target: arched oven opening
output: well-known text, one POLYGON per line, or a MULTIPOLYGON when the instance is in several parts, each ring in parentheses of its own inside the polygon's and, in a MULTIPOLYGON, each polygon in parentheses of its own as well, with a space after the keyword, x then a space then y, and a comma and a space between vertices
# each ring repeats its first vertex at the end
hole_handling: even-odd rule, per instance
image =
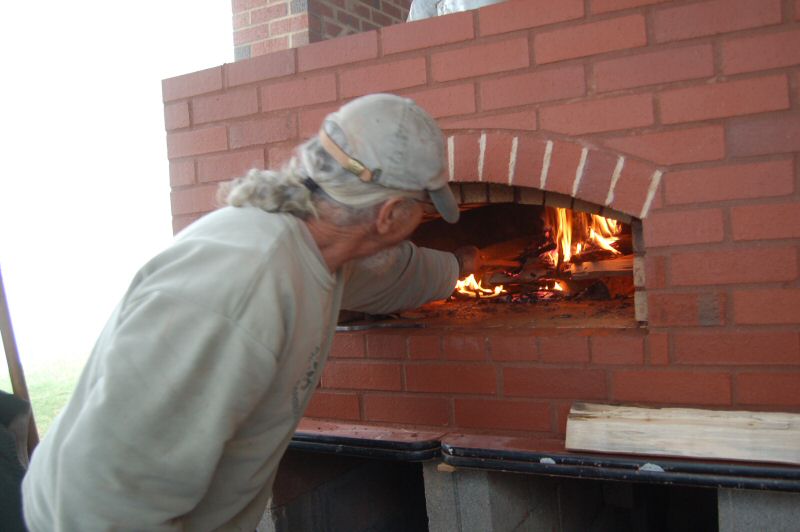
POLYGON ((629 328, 639 326, 635 314, 634 258, 632 220, 624 215, 600 207, 536 189, 479 184, 464 184, 456 186, 461 196, 461 218, 457 224, 449 224, 437 216, 426 219, 410 238, 417 245, 451 252, 462 246, 473 245, 480 249, 483 265, 479 272, 458 281, 450 298, 390 316, 343 315, 340 324, 351 327, 369 326, 380 322, 380 327, 423 326, 458 326, 473 325, 485 327, 629 328))

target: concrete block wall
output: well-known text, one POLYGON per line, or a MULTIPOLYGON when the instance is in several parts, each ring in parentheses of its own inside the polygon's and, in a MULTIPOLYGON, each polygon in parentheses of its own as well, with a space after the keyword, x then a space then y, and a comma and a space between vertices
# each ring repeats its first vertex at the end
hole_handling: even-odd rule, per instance
POLYGON ((388 27, 269 54, 163 81, 175 231, 214 208, 217 182, 240 175, 251 167, 279 166, 296 144, 315 133, 323 117, 349 99, 377 90, 414 97, 446 130, 453 183, 520 187, 527 195, 561 194, 643 220, 644 301, 648 312, 648 328, 634 331, 586 330, 429 330, 423 333, 352 333, 337 335, 334 353, 308 414, 323 419, 559 439, 570 403, 579 400, 757 410, 800 411, 800 125, 800 8, 796 1, 702 0, 513 0, 480 10, 388 27), (547 178, 541 182, 547 143, 552 141, 547 178), (614 175, 621 156, 625 159, 623 173, 614 175))
POLYGON ((719 532, 746 532, 752 530, 768 530, 772 532, 789 532, 797 530, 800 517, 800 494, 788 492, 775 492, 727 489, 719 489, 718 497, 719 532))
MULTIPOLYGON (((480 470, 458 469, 452 472, 440 472, 435 462, 427 462, 423 466, 428 518, 428 529, 432 532, 473 532, 554 531, 563 532, 582 531, 613 532, 623 530, 716 530, 718 518, 716 490, 710 489, 650 485, 519 474, 480 470)), ((720 528, 720 530, 774 530, 757 525, 779 522, 778 516, 761 521, 742 500, 742 515, 750 515, 749 528, 720 528)), ((761 499, 768 502, 763 507, 778 509, 769 495, 787 495, 766 493, 761 499)))

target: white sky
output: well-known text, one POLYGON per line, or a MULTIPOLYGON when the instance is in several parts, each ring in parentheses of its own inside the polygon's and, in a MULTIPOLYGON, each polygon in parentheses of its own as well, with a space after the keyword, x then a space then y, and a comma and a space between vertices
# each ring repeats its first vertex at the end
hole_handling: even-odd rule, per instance
POLYGON ((233 61, 230 0, 142 0, 138 2, 113 2, 94 0, 5 1, 0 22, 0 48, 3 69, 0 96, 0 262, 20 353, 26 370, 62 357, 86 357, 106 320, 138 268, 172 240, 168 169, 160 80, 233 61))

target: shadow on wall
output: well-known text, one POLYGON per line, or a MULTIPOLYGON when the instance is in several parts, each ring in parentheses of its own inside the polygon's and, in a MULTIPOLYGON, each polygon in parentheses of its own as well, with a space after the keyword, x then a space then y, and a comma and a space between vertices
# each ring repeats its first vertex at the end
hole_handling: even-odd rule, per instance
POLYGON ((289 450, 282 460, 275 481, 273 499, 258 527, 258 532, 348 531, 353 532, 423 532, 428 530, 422 470, 420 463, 394 462, 316 454, 289 450))

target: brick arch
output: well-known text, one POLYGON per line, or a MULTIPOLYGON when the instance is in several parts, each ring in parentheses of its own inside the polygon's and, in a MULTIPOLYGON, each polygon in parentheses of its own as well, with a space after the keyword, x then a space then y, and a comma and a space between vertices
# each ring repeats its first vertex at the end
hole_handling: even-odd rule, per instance
POLYGON ((571 197, 581 201, 598 205, 641 219, 646 217, 651 207, 662 178, 664 171, 652 162, 635 158, 592 145, 579 139, 559 137, 539 132, 499 130, 445 130, 447 153, 447 171, 451 183, 485 183, 534 188, 571 197))

